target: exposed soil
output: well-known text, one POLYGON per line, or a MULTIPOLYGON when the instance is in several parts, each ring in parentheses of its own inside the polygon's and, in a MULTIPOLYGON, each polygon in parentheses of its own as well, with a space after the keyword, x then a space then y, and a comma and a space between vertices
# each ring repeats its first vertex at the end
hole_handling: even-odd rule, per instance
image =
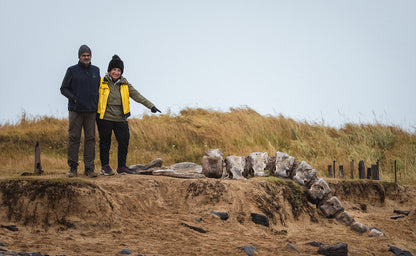
POLYGON ((315 206, 308 203, 301 188, 292 182, 258 178, 245 180, 205 179, 183 179, 158 176, 136 175, 119 175, 108 177, 67 179, 45 175, 39 178, 0 180, 0 224, 7 225, 15 224, 19 230, 14 232, 0 227, 0 240, 9 251, 39 252, 51 255, 118 255, 122 249, 130 249, 134 255, 248 255, 235 247, 252 245, 259 251, 254 255, 317 255, 318 248, 305 243, 313 241, 329 244, 344 242, 348 244, 349 255, 395 255, 388 251, 390 244, 416 254, 416 186, 404 186, 372 181, 347 181, 327 180, 332 190, 352 217, 369 227, 378 227, 387 237, 370 237, 366 234, 357 233, 334 219, 326 219, 315 206), (270 227, 255 224, 251 219, 251 212, 269 216, 270 227), (400 215, 393 210, 411 210, 410 215, 393 220, 389 217, 400 215), (228 212, 229 218, 224 221, 210 211, 228 212), (188 226, 200 228, 208 232, 201 233, 188 226), (300 254, 289 248, 288 243, 292 244, 300 254), (195 218, 203 218, 199 223, 195 218))

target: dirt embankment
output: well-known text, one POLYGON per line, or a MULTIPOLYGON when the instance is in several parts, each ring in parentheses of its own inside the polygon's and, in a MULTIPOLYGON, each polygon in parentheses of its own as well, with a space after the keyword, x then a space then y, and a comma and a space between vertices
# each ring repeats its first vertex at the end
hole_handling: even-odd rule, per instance
POLYGON ((352 255, 394 255, 388 249, 388 244, 416 253, 416 212, 416 187, 369 181, 345 181, 327 180, 330 186, 345 208, 355 219, 370 227, 378 227, 387 237, 369 237, 365 234, 360 234, 333 219, 325 219, 313 205, 308 203, 301 188, 291 181, 258 178, 246 180, 186 179, 133 175, 118 175, 113 177, 102 177, 92 180, 47 177, 40 179, 0 180, 0 224, 16 224, 20 231, 14 232, 0 228, 0 239, 10 251, 38 251, 52 255, 117 255, 122 249, 129 248, 134 255, 247 255, 236 247, 250 244, 257 248, 259 255, 297 255, 295 251, 287 247, 288 242, 303 254, 316 255, 317 248, 304 243, 316 241, 326 244, 346 242, 352 255), (270 227, 255 224, 251 220, 251 212, 269 216, 270 227), (412 211, 409 215, 395 220, 390 219, 395 209, 412 211), (224 222, 210 211, 227 212, 230 218, 224 222), (203 229, 207 233, 200 233, 187 227, 182 223, 203 229), (197 223, 196 218, 203 219, 197 223))

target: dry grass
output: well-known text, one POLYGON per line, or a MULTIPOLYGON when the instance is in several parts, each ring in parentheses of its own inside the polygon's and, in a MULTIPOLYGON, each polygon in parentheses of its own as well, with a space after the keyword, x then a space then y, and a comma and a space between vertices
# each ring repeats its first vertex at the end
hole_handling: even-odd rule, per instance
MULTIPOLYGON (((262 116, 249 108, 232 109, 228 112, 186 108, 178 114, 144 115, 141 119, 129 119, 131 137, 127 164, 143 164, 159 157, 163 159, 166 166, 185 161, 199 163, 206 150, 213 148, 223 148, 224 156, 233 155, 247 156, 250 152, 267 152, 272 156, 278 151, 285 152, 295 157, 297 161, 304 160, 317 170, 320 176, 327 176, 327 167, 335 159, 338 165, 344 165, 344 172, 349 173, 349 161, 354 160, 357 167, 359 160, 364 160, 367 167, 379 161, 382 180, 394 181, 393 163, 396 159, 399 173, 398 177, 399 183, 416 184, 415 160, 416 156, 416 134, 407 132, 398 127, 381 125, 355 124, 347 124, 339 130, 319 124, 312 124, 305 122, 298 122, 282 116, 262 116)), ((66 170, 67 131, 68 121, 47 117, 41 117, 28 120, 24 115, 16 125, 7 124, 0 126, 0 157, 1 161, 0 176, 11 175, 34 170, 34 147, 36 140, 40 142, 42 154, 42 165, 46 172, 59 173, 66 170)), ((113 135, 113 143, 110 153, 110 162, 113 167, 117 167, 117 144, 113 135)), ((96 162, 97 168, 100 167, 98 155, 98 135, 97 133, 96 162)), ((82 144, 80 156, 82 161, 82 144)))

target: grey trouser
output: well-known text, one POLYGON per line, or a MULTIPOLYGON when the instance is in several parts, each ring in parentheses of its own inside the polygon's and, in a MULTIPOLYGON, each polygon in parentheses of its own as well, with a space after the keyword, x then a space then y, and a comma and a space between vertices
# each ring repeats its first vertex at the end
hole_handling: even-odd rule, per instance
POLYGON ((68 165, 71 167, 78 167, 78 156, 80 144, 81 136, 82 129, 84 129, 84 162, 85 168, 89 168, 94 169, 95 151, 95 130, 96 112, 91 112, 85 113, 69 111, 69 128, 68 132, 69 136, 68 155, 68 165))

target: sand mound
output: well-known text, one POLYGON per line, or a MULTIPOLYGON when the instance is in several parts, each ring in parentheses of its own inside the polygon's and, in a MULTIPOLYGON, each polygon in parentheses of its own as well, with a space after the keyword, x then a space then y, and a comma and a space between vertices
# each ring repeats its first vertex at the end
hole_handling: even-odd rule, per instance
POLYGON ((329 180, 329 184, 348 212, 357 220, 371 227, 379 227, 388 237, 372 237, 352 231, 335 220, 324 218, 314 206, 307 202, 301 187, 288 180, 255 178, 247 180, 187 179, 139 175, 118 175, 111 177, 100 177, 92 180, 45 177, 41 179, 5 180, 0 181, 1 188, 0 201, 0 224, 16 224, 20 231, 14 232, 0 228, 0 240, 9 250, 30 252, 38 251, 52 255, 116 255, 123 249, 128 248, 136 255, 247 255, 235 247, 253 245, 258 249, 258 255, 297 255, 287 244, 291 244, 303 254, 316 255, 317 248, 304 243, 316 241, 326 244, 346 242, 350 251, 354 251, 354 255, 392 255, 388 250, 388 243, 415 253, 416 247, 415 223, 416 187, 402 186, 371 181, 338 182, 329 180), (251 220, 251 212, 269 216, 270 227, 256 224, 251 220), (394 220, 389 217, 395 216, 394 209, 413 210, 408 216, 394 220), (210 211, 227 212, 230 218, 224 221, 210 211), (198 227, 208 232, 201 233, 187 226, 198 227), (197 223, 196 218, 203 219, 197 223))

